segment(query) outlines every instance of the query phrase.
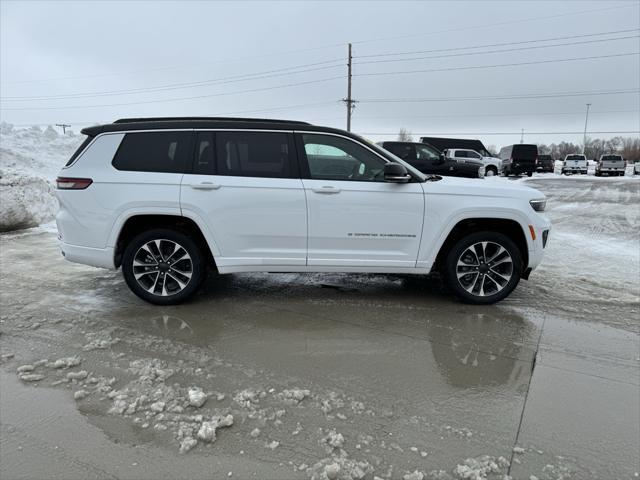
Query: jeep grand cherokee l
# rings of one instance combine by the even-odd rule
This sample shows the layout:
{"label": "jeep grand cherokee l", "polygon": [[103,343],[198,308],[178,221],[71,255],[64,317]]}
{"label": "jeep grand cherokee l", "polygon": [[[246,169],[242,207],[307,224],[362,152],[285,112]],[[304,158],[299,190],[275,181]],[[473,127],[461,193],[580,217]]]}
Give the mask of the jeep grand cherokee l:
{"label": "jeep grand cherokee l", "polygon": [[61,207],[56,217],[62,253],[67,260],[104,268],[122,268],[124,279],[134,294],[154,304],[174,304],[185,300],[199,289],[209,268],[220,274],[239,272],[354,272],[427,274],[435,270],[442,272],[451,289],[465,302],[492,303],[505,298],[541,261],[550,226],[544,215],[545,196],[531,188],[450,177],[426,176],[390,153],[352,133],[293,121],[210,118],[162,118],[158,119],[126,119],[82,130],[87,139],[60,172],[56,191]]}

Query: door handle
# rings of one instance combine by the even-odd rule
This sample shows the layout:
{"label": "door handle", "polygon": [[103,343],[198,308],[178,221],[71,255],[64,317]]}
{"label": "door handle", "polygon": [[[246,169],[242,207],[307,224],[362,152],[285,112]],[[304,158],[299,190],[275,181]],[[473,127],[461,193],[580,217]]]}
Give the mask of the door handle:
{"label": "door handle", "polygon": [[190,184],[191,188],[195,189],[206,190],[214,190],[218,189],[222,186],[221,185],[212,183],[213,182],[200,182],[202,183]]}
{"label": "door handle", "polygon": [[336,194],[340,193],[341,189],[331,186],[322,186],[324,187],[317,188],[313,188],[312,191],[316,193],[325,194]]}

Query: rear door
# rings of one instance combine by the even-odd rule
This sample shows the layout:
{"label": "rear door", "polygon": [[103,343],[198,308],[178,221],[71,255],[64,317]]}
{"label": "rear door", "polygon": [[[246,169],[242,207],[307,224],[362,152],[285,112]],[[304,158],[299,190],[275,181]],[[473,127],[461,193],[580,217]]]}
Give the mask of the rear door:
{"label": "rear door", "polygon": [[383,172],[386,161],[371,149],[349,138],[336,134],[303,132],[296,134],[302,177],[307,199],[308,217],[308,265],[342,268],[349,267],[359,267],[414,268],[417,257],[424,218],[424,196],[421,184],[412,182],[403,184],[385,182]]}
{"label": "rear door", "polygon": [[274,131],[231,130],[227,131],[198,131],[196,137],[193,168],[191,172],[184,175],[181,188],[181,205],[184,215],[201,219],[206,222],[220,255],[215,258],[218,268],[258,265],[306,265],[307,215],[304,189],[298,171],[292,132]]}

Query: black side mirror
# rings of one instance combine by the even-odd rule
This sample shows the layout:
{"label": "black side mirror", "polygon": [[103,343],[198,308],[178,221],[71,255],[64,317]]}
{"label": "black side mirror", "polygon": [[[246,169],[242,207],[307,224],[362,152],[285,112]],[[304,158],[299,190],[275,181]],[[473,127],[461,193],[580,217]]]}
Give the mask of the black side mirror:
{"label": "black side mirror", "polygon": [[442,152],[441,154],[440,152],[439,159],[434,163],[437,165],[441,165],[445,163],[446,161],[446,156],[444,152]]}
{"label": "black side mirror", "polygon": [[386,182],[401,183],[407,183],[411,178],[406,168],[402,165],[398,163],[386,163],[384,167],[384,179]]}

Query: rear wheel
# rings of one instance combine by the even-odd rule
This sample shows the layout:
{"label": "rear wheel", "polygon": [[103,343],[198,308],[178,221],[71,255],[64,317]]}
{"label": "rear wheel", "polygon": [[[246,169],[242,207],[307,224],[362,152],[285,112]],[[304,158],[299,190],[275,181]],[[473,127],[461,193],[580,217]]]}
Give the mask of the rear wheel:
{"label": "rear wheel", "polygon": [[490,304],[501,300],[508,296],[516,287],[521,277],[522,269],[522,257],[520,251],[513,241],[501,233],[486,231],[468,235],[459,240],[451,249],[446,258],[444,268],[444,274],[449,286],[457,296],[465,302],[477,304]]}
{"label": "rear wheel", "polygon": [[137,296],[153,304],[166,305],[181,303],[196,292],[204,280],[206,271],[202,252],[195,242],[186,235],[178,231],[166,229],[155,229],[138,235],[126,246],[123,257],[122,266],[123,275],[128,286]]}
{"label": "rear wheel", "polygon": [[533,173],[534,172],[529,171],[528,173],[527,171],[527,176],[530,177],[532,177]]}
{"label": "rear wheel", "polygon": [[485,176],[494,176],[498,174],[498,171],[496,167],[492,166],[488,166],[487,168],[486,166]]}

